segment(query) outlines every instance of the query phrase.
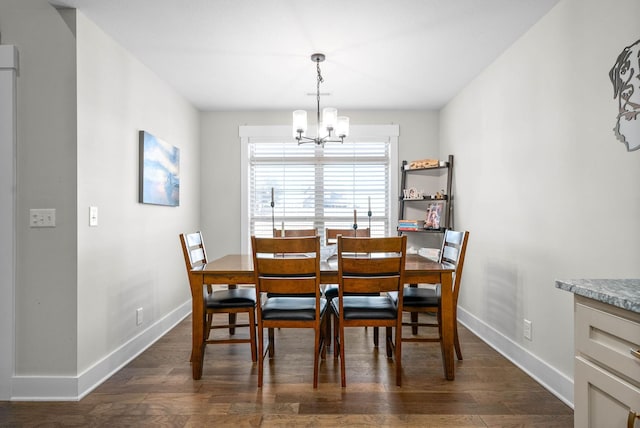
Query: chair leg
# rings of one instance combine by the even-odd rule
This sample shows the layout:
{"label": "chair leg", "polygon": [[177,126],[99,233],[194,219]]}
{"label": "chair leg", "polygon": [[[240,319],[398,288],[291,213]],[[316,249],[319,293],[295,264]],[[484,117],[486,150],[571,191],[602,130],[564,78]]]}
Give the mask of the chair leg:
{"label": "chair leg", "polygon": [[412,328],[412,333],[413,335],[417,335],[418,333],[418,325],[417,327],[418,319],[418,313],[416,312],[412,312],[410,313]]}
{"label": "chair leg", "polygon": [[259,322],[258,329],[258,388],[261,388],[263,384],[263,380],[264,346],[264,335],[262,326]]}
{"label": "chair leg", "polygon": [[[206,341],[208,338],[210,333],[212,322],[213,314],[210,313],[206,315],[206,317],[202,320],[203,322],[203,332],[202,343],[203,341],[205,348],[206,346]],[[190,356],[190,361],[192,364],[194,360],[193,357],[193,349]],[[204,353],[204,349],[203,347],[203,351]]]}
{"label": "chair leg", "polygon": [[[412,335],[417,335],[418,333],[418,313],[416,312],[412,312],[411,311],[410,316]],[[417,288],[419,284],[410,284],[411,289],[412,288]]]}
{"label": "chair leg", "polygon": [[329,318],[325,312],[324,317],[323,315],[320,328],[321,330],[320,344],[321,348],[321,359],[326,359],[327,339],[327,332],[329,332],[329,336],[331,335],[331,331],[330,324],[328,327]]}
{"label": "chair leg", "polygon": [[386,327],[386,333],[385,337],[386,347],[387,358],[392,358],[393,354],[393,350],[392,331],[392,327]]}
{"label": "chair leg", "polygon": [[205,331],[207,335],[208,335],[211,329],[213,319],[213,315],[212,313],[208,313],[207,316],[207,326]]}
{"label": "chair leg", "polygon": [[334,335],[333,344],[334,358],[338,358],[339,356],[340,349],[342,345],[339,336],[339,321],[338,317],[334,315],[333,324],[333,337]]}
{"label": "chair leg", "polygon": [[314,364],[313,383],[313,387],[315,390],[318,386],[319,359],[322,342],[321,343],[322,330],[324,327],[324,320],[320,320],[320,326],[315,331],[314,357]]}
{"label": "chair leg", "polygon": [[[325,326],[325,346],[331,346],[332,340],[332,324],[333,312],[331,308],[330,307],[325,310],[330,313],[325,313],[325,319],[326,317]],[[330,304],[328,301],[328,305],[330,306]]]}
{"label": "chair leg", "polygon": [[396,375],[396,385],[401,387],[402,379],[402,326],[400,322],[396,329],[395,345],[394,348],[395,353]]}
{"label": "chair leg", "polygon": [[339,332],[340,342],[339,346],[340,350],[340,359],[341,381],[341,385],[343,388],[346,387],[345,357],[345,353],[344,338],[345,337],[344,332],[344,326],[340,321]]}
{"label": "chair leg", "polygon": [[458,336],[458,333],[457,320],[454,325],[454,344],[456,355],[458,360],[463,360],[460,344]]}
{"label": "chair leg", "polygon": [[234,335],[235,333],[236,315],[236,313],[229,313],[228,318],[230,327],[229,329],[229,333],[230,335]]}
{"label": "chair leg", "polygon": [[255,319],[255,312],[253,309],[248,312],[249,316],[249,331],[251,344],[251,351],[252,361],[255,362],[257,361],[256,340],[256,333],[255,328],[256,330]]}
{"label": "chair leg", "polygon": [[[204,328],[202,331],[202,340],[203,342],[208,339],[210,332],[211,334],[211,326],[213,323],[213,314],[210,313],[206,315],[206,319],[205,323]],[[191,355],[189,358],[189,362],[193,363],[193,350],[191,351]]]}
{"label": "chair leg", "polygon": [[374,347],[376,347],[376,349],[379,345],[379,328],[377,327],[373,327],[373,337]]}
{"label": "chair leg", "polygon": [[275,353],[275,338],[274,329],[269,327],[268,332],[268,342],[269,340],[268,346],[269,358],[273,358]]}

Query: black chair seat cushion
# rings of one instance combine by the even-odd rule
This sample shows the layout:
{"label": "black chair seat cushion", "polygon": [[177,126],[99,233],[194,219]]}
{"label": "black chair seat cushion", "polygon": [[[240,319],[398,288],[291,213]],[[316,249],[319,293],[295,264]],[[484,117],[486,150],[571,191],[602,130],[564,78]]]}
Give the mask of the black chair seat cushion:
{"label": "black chair seat cushion", "polygon": [[[395,319],[397,315],[397,308],[394,302],[387,296],[363,296],[359,295],[355,296],[350,295],[343,298],[344,319]],[[332,308],[339,315],[339,300],[334,298],[331,302]]]}
{"label": "black chair seat cushion", "polygon": [[330,301],[338,296],[339,291],[338,290],[338,285],[336,284],[330,284],[325,287],[324,294],[325,298],[329,301]]}
{"label": "black chair seat cushion", "polygon": [[[426,288],[406,287],[403,291],[403,303],[404,307],[410,307],[414,306],[425,307],[438,307],[441,297],[440,285],[438,284],[436,288]],[[395,301],[397,301],[397,293],[393,292],[388,294]]]}
{"label": "black chair seat cushion", "polygon": [[256,295],[254,289],[240,288],[241,289],[218,290],[215,291],[210,294],[205,294],[205,303],[207,308],[218,309],[218,308],[241,307],[253,307],[256,303]]}
{"label": "black chair seat cushion", "polygon": [[[271,297],[266,300],[262,307],[262,318],[265,320],[290,320],[311,321],[315,319],[316,297]],[[321,317],[326,308],[326,299],[320,298],[320,311]]]}

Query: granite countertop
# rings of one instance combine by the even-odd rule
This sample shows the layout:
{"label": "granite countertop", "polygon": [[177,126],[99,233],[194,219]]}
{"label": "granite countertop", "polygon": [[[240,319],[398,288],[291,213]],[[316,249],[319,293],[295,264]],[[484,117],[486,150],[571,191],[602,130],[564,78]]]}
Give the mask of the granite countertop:
{"label": "granite countertop", "polygon": [[560,289],[564,290],[630,311],[640,313],[640,279],[570,279],[566,280],[556,280],[556,287]]}

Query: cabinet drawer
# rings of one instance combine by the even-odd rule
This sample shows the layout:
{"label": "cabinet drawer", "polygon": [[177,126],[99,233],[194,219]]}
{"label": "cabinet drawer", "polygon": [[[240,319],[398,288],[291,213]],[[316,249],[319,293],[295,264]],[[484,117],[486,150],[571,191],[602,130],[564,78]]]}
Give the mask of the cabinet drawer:
{"label": "cabinet drawer", "polygon": [[575,334],[576,356],[581,355],[599,364],[607,367],[635,385],[640,387],[640,359],[630,353],[632,349],[636,351],[640,349],[640,323],[618,315],[578,303],[575,304]]}
{"label": "cabinet drawer", "polygon": [[575,406],[574,419],[575,428],[626,427],[630,413],[640,413],[640,389],[624,381],[598,366],[578,356],[575,360],[575,393],[574,402]]}

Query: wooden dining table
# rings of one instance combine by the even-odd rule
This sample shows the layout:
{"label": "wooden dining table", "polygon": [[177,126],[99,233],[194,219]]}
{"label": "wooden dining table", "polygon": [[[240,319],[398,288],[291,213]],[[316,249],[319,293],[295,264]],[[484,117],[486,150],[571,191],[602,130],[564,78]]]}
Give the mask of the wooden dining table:
{"label": "wooden dining table", "polygon": [[[192,298],[192,377],[197,380],[201,378],[203,369],[205,324],[205,308],[203,288],[206,284],[226,284],[233,286],[244,284],[251,284],[255,282],[252,256],[247,254],[230,254],[214,260],[206,264],[195,268],[190,271],[190,282]],[[408,254],[406,258],[405,271],[405,282],[409,284],[430,283],[441,283],[441,312],[442,334],[441,349],[442,353],[445,378],[450,381],[455,379],[454,364],[454,305],[452,293],[452,279],[454,267],[450,265],[432,261],[419,255]],[[321,262],[321,284],[338,284],[338,275],[337,259],[335,255]]]}

